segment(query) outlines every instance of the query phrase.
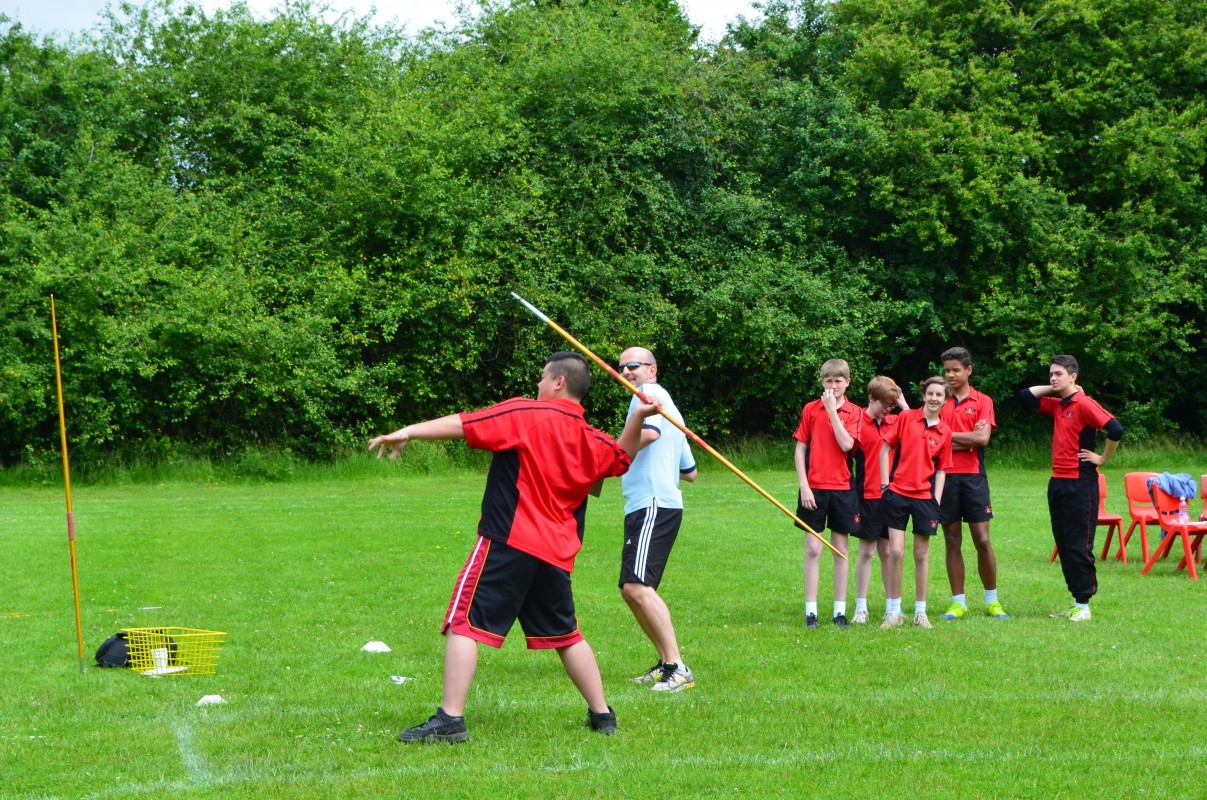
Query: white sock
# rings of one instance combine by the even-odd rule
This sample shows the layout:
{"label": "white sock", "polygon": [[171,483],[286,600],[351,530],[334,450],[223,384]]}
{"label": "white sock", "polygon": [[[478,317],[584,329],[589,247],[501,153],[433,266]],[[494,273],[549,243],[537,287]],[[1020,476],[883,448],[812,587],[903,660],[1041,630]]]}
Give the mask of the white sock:
{"label": "white sock", "polygon": [[855,612],[858,613],[861,611],[866,612],[867,610],[867,597],[863,598],[857,598],[855,602]]}
{"label": "white sock", "polygon": [[985,589],[985,604],[988,605],[994,602],[997,602],[998,598],[996,589]]}
{"label": "white sock", "polygon": [[1089,607],[1088,601],[1087,603],[1079,603],[1075,602],[1074,605],[1078,608],[1088,609]]}
{"label": "white sock", "polygon": [[805,611],[806,615],[812,614],[816,616],[817,612],[817,602],[815,601],[812,602],[806,601],[805,606]]}
{"label": "white sock", "polygon": [[915,606],[915,614],[926,614],[926,601],[916,601]]}
{"label": "white sock", "polygon": [[846,609],[846,601],[835,601],[833,605],[833,616],[844,615],[845,617]]}
{"label": "white sock", "polygon": [[886,602],[886,612],[897,614],[901,613],[901,598],[889,598]]}
{"label": "white sock", "polygon": [[[963,607],[967,608],[966,598],[966,594],[960,594],[956,595],[953,595],[953,604],[958,604]],[[991,602],[987,600],[986,603]]]}

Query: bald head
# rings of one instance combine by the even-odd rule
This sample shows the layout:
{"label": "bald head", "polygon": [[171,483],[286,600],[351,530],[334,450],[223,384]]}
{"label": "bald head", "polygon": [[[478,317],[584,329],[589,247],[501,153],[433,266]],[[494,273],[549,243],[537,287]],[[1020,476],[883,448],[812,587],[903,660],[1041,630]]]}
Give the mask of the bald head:
{"label": "bald head", "polygon": [[641,347],[630,347],[623,352],[619,360],[619,369],[622,375],[635,386],[639,387],[657,380],[657,363],[652,351]]}

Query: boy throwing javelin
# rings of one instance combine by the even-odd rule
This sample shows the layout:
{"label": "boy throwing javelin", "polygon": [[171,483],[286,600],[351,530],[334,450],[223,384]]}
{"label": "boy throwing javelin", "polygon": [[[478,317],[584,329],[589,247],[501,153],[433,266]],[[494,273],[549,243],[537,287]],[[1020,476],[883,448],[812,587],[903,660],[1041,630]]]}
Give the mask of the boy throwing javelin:
{"label": "boy throwing javelin", "polygon": [[586,423],[581,403],[591,384],[586,360],[575,353],[561,352],[549,357],[538,385],[537,400],[514,398],[485,409],[428,420],[370,440],[369,448],[394,460],[412,439],[465,439],[470,447],[494,451],[483,498],[477,540],[455,586],[442,627],[446,639],[442,704],[427,722],[400,733],[401,742],[461,742],[469,738],[463,711],[478,660],[478,642],[499,648],[516,619],[520,621],[530,649],[556,649],[569,676],[588,704],[587,727],[607,735],[616,730],[616,715],[607,704],[595,656],[577,627],[570,575],[582,541],[587,494],[602,479],[623,475],[638,449],[643,418],[659,411],[657,404],[639,404],[627,422],[619,442]]}

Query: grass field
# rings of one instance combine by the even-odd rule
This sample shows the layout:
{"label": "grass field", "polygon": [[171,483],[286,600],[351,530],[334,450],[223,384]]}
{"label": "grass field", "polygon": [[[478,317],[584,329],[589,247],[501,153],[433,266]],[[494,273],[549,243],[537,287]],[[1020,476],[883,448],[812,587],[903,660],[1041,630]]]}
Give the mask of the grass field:
{"label": "grass field", "polygon": [[[930,594],[935,630],[802,629],[801,537],[781,514],[727,472],[710,469],[685,492],[688,514],[663,587],[698,686],[662,697],[627,681],[657,660],[615,590],[621,523],[618,482],[592,505],[575,579],[581,626],[596,652],[621,729],[611,738],[584,729],[585,707],[553,654],[525,651],[518,628],[502,651],[484,650],[467,713],[472,740],[461,746],[403,746],[396,732],[426,719],[440,698],[442,644],[438,622],[474,534],[483,477],[454,470],[424,475],[376,464],[328,476],[264,484],[190,482],[76,487],[74,494],[87,671],[78,668],[62,491],[56,487],[0,489],[0,548],[8,564],[0,611],[0,795],[6,798],[694,797],[1197,798],[1207,796],[1207,689],[1203,677],[1207,579],[1192,583],[1167,560],[1141,579],[1136,539],[1131,564],[1101,563],[1093,622],[1081,626],[1047,618],[1070,603],[1050,547],[1043,470],[1012,466],[992,470],[1001,597],[1012,618],[1004,622],[973,615],[955,624],[936,620],[949,599],[940,543],[932,548]],[[126,626],[205,627],[228,632],[216,676],[158,680],[90,666],[92,653],[106,636]],[[1109,507],[1126,515],[1121,472],[1149,468],[1207,472],[1201,452],[1192,463],[1111,463]],[[789,460],[784,468],[752,470],[753,477],[787,504],[795,495]],[[969,545],[969,604],[982,598]],[[394,652],[376,655],[359,651],[372,638],[387,642]],[[877,571],[870,602],[875,619],[884,610]],[[912,568],[907,554],[905,609],[912,609]],[[221,694],[225,705],[196,707],[203,694]],[[821,608],[833,599],[824,561]]]}

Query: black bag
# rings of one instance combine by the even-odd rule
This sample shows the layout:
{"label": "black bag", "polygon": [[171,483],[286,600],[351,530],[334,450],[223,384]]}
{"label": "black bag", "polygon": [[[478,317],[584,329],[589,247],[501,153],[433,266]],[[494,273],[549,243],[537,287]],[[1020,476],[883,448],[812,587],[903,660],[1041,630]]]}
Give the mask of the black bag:
{"label": "black bag", "polygon": [[119,632],[106,639],[96,652],[95,658],[98,666],[103,668],[114,667],[130,667],[129,648],[126,632]]}

